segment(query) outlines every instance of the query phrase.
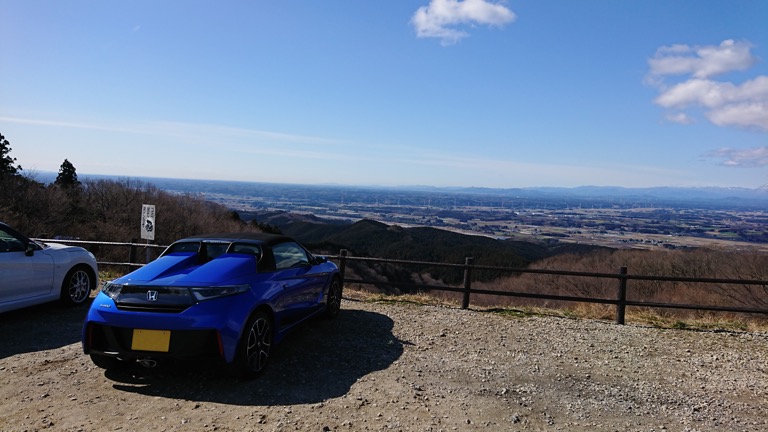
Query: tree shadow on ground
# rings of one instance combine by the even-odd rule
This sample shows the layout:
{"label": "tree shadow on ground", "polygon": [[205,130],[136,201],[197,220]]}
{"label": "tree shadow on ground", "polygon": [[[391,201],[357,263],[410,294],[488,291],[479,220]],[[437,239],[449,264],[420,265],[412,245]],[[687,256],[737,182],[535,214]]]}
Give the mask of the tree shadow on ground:
{"label": "tree shadow on ground", "polygon": [[354,383],[370,373],[387,368],[403,354],[403,343],[392,334],[393,322],[387,315],[357,310],[343,310],[334,321],[313,320],[300,327],[275,347],[267,369],[256,379],[243,381],[232,378],[221,370],[199,365],[188,365],[147,369],[137,365],[123,372],[106,372],[106,377],[116,382],[113,386],[117,390],[150,396],[248,406],[285,405],[315,403],[346,394]]}

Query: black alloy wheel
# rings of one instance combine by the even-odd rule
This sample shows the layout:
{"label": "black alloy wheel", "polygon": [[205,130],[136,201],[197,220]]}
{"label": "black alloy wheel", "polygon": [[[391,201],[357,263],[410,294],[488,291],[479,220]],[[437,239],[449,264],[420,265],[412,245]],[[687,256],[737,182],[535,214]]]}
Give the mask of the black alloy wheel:
{"label": "black alloy wheel", "polygon": [[343,287],[339,277],[334,277],[329,287],[327,295],[326,308],[324,315],[325,318],[330,319],[336,318],[340,311]]}
{"label": "black alloy wheel", "polygon": [[263,311],[256,311],[246,325],[245,330],[241,339],[238,362],[237,366],[241,377],[246,379],[258,376],[268,364],[273,341],[273,334],[272,321],[269,315]]}

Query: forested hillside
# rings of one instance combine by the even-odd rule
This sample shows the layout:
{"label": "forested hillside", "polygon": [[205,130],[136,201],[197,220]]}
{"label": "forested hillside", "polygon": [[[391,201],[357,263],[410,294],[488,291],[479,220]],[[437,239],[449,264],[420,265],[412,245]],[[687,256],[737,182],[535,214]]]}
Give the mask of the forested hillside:
{"label": "forested hillside", "polygon": [[[686,250],[648,250],[616,249],[550,240],[538,243],[508,241],[479,236],[470,236],[434,228],[422,227],[406,228],[370,220],[352,221],[324,221],[312,216],[273,212],[257,214],[245,214],[244,218],[259,218],[262,222],[271,224],[327,253],[336,254],[343,248],[354,256],[459,264],[467,257],[473,257],[476,265],[616,274],[620,267],[627,267],[630,274],[687,278],[714,278],[768,280],[768,256],[756,252],[699,248]],[[718,306],[768,307],[768,290],[766,286],[723,284],[702,284],[682,282],[632,281],[628,295],[629,300],[668,303],[694,303]],[[536,274],[517,274],[484,270],[473,272],[473,287],[482,289],[553,295],[615,298],[617,286],[616,279],[606,279]],[[383,282],[372,289],[388,292],[409,292],[408,288],[397,289],[385,282],[405,284],[451,284],[456,286],[462,282],[462,272],[456,269],[430,265],[370,264],[351,261],[348,268],[352,276]],[[479,295],[474,297],[473,304],[498,305],[526,305],[565,308],[574,306],[550,301]],[[434,291],[432,295],[460,300],[460,294]],[[597,309],[605,309],[606,316],[612,316],[613,310],[607,306],[593,306]],[[662,310],[655,313],[682,315],[685,313]]]}
{"label": "forested hillside", "polygon": [[26,172],[11,154],[10,142],[0,133],[0,220],[12,226],[31,237],[40,238],[61,238],[117,242],[131,242],[140,237],[141,214],[143,204],[156,205],[156,230],[154,243],[159,244],[168,244],[179,238],[205,232],[260,230],[258,224],[242,222],[237,214],[220,205],[187,195],[172,195],[151,184],[130,179],[114,180],[95,180],[79,181],[74,163],[65,159],[54,182],[47,184],[36,180],[34,173]]}
{"label": "forested hillside", "polygon": [[[484,236],[467,235],[437,228],[425,227],[406,228],[366,219],[355,222],[321,220],[312,216],[294,215],[283,212],[272,212],[259,214],[243,214],[243,219],[258,218],[262,223],[277,227],[284,233],[299,239],[313,248],[331,254],[338,254],[341,249],[345,249],[352,255],[356,256],[427,262],[462,264],[467,257],[472,257],[477,265],[524,268],[539,260],[566,252],[586,253],[590,251],[606,249],[598,246],[567,244],[553,240],[537,243],[496,239]],[[458,283],[463,275],[454,270],[436,266],[421,265],[412,267],[407,272],[398,266],[379,266],[377,272],[386,272],[389,281],[410,282],[414,277],[413,273],[427,273],[429,277],[449,283]],[[484,271],[475,273],[478,280],[491,280],[501,276],[499,272]]]}
{"label": "forested hillside", "polygon": [[140,236],[141,209],[143,204],[152,204],[156,206],[156,219],[157,231],[155,243],[167,244],[181,237],[202,232],[258,230],[256,226],[240,221],[237,214],[220,205],[214,204],[195,197],[171,195],[151,185],[128,179],[117,181],[108,180],[86,181],[74,188],[64,188],[54,184],[46,185],[24,177],[3,182],[0,197],[0,219],[33,237],[53,238],[58,237],[120,242],[132,241]]}

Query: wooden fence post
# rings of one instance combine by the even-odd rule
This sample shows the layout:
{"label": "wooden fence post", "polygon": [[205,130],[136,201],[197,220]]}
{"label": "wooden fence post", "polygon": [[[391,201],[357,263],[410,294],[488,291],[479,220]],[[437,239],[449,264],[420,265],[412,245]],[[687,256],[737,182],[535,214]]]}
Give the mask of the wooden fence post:
{"label": "wooden fence post", "polygon": [[627,278],[621,276],[627,275],[627,266],[621,266],[619,273],[620,273],[618,291],[616,310],[616,324],[625,325],[626,294],[627,284]]}
{"label": "wooden fence post", "polygon": [[130,272],[130,264],[134,263],[136,259],[136,250],[135,246],[137,239],[132,239],[131,243],[129,247],[129,259],[128,257],[129,270]]}
{"label": "wooden fence post", "polygon": [[471,283],[471,266],[473,262],[474,258],[472,257],[465,257],[464,280],[464,292],[462,304],[462,309],[467,309],[470,303]]}

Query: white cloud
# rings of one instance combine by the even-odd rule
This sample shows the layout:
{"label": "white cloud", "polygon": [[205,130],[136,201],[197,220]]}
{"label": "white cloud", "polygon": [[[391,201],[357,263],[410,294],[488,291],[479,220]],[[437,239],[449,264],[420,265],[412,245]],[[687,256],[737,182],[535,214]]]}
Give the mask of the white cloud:
{"label": "white cloud", "polygon": [[[724,81],[715,81],[712,77],[728,72],[746,70],[754,64],[755,60],[750,51],[752,46],[746,42],[736,42],[728,39],[717,46],[690,47],[686,45],[674,45],[659,48],[654,58],[649,60],[650,72],[647,81],[658,88],[660,92],[654,103],[665,108],[678,110],[675,114],[666,116],[671,121],[684,124],[693,123],[688,114],[680,110],[690,108],[704,108],[707,119],[714,124],[720,126],[734,126],[768,131],[768,76],[761,75],[740,84]],[[680,82],[670,84],[665,81],[674,75],[690,75]]]}
{"label": "white cloud", "polygon": [[156,121],[152,122],[123,122],[119,124],[102,122],[97,123],[87,122],[80,122],[14,117],[0,115],[0,122],[28,125],[97,130],[103,131],[162,136],[187,137],[206,137],[207,139],[233,137],[243,137],[267,139],[276,142],[286,142],[329,145],[334,144],[347,144],[339,140],[312,136],[218,125],[195,123],[171,122]]}
{"label": "white cloud", "polygon": [[736,42],[732,40],[725,40],[718,46],[705,46],[693,47],[686,45],[679,45],[665,46],[658,49],[655,56],[649,60],[652,75],[667,75],[690,74],[697,78],[705,78],[737,70],[746,70],[754,64],[755,60],[750,51],[751,44],[744,42]]}
{"label": "white cloud", "polygon": [[724,159],[723,164],[724,166],[751,168],[768,166],[768,146],[744,149],[723,148],[709,153],[707,156]]}
{"label": "white cloud", "polygon": [[700,79],[692,79],[663,90],[661,94],[655,100],[658,105],[669,108],[685,107],[691,105],[698,105],[710,108],[717,108],[732,104],[738,104],[748,102],[758,103],[768,101],[768,76],[759,76],[738,86],[731,83]]}
{"label": "white cloud", "polygon": [[695,122],[693,118],[690,117],[687,113],[681,112],[677,112],[675,113],[671,113],[666,116],[667,120],[674,123],[685,124],[691,124]]}
{"label": "white cloud", "polygon": [[707,118],[713,123],[720,126],[756,127],[768,132],[768,103],[742,103],[740,104],[733,104],[717,108],[707,113]]}
{"label": "white cloud", "polygon": [[484,25],[500,27],[515,20],[516,16],[510,9],[500,3],[486,0],[431,0],[429,5],[420,7],[414,14],[411,21],[415,28],[418,37],[427,37],[440,38],[443,45],[452,44],[469,35],[466,31],[456,28],[462,25]]}

